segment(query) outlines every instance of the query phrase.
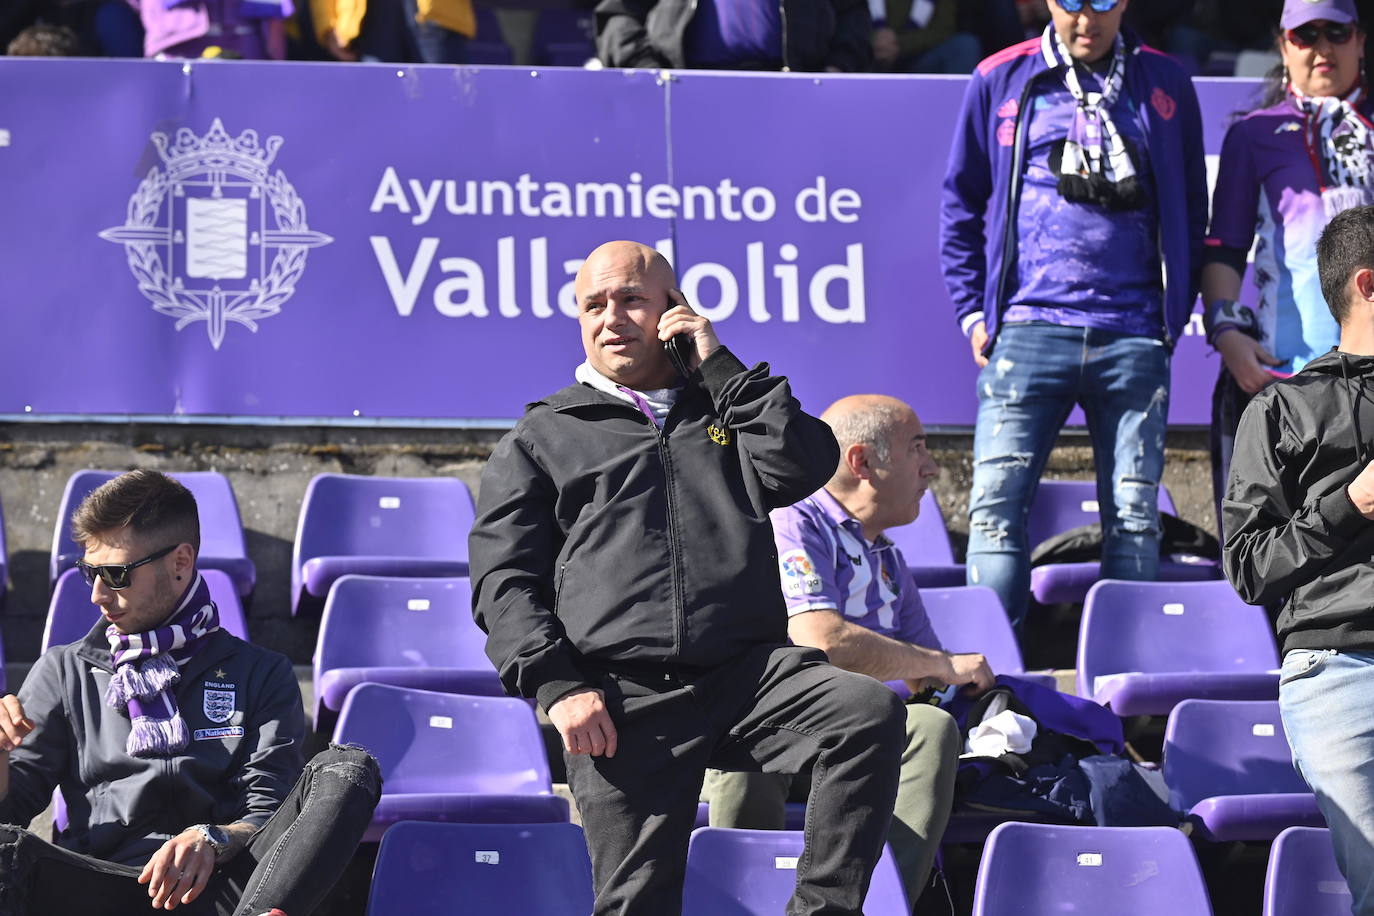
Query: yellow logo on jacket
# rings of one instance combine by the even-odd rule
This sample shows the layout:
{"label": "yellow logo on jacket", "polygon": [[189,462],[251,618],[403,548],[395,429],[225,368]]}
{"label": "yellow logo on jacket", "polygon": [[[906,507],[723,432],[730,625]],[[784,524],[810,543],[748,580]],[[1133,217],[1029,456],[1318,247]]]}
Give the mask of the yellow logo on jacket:
{"label": "yellow logo on jacket", "polygon": [[730,441],[729,431],[726,429],[713,424],[708,427],[707,432],[710,439],[717,444],[723,446],[729,445]]}

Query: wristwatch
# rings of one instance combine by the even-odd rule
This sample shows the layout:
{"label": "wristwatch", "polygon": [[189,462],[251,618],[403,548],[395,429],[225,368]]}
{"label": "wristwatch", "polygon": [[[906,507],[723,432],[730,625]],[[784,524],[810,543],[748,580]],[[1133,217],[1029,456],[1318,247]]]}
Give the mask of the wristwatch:
{"label": "wristwatch", "polygon": [[215,851],[217,859],[222,858],[229,847],[230,843],[229,835],[221,827],[211,824],[198,824],[190,828],[199,832],[205,841]]}

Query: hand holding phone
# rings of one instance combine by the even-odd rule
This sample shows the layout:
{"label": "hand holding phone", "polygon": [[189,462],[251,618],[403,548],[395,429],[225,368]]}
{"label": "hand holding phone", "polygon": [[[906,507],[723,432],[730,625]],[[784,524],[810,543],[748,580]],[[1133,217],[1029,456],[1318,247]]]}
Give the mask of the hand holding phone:
{"label": "hand holding phone", "polygon": [[669,359],[678,373],[684,378],[689,377],[696,367],[721,345],[709,320],[693,311],[680,290],[670,289],[668,293],[670,307],[659,321],[659,332]]}

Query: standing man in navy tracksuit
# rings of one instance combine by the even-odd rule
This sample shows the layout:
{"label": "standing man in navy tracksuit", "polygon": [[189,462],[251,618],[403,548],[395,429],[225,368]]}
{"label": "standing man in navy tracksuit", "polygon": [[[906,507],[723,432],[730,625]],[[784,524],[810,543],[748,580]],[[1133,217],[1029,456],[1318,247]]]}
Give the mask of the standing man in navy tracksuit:
{"label": "standing man in navy tracksuit", "polygon": [[1170,356],[1196,300],[1207,206],[1200,114],[1192,85],[1176,63],[1120,29],[1129,0],[1049,0],[1052,22],[1041,36],[984,59],[970,81],[949,159],[941,212],[943,270],[958,319],[980,368],[967,568],[969,582],[996,589],[1013,622],[1019,624],[1028,606],[1030,544],[1026,542],[1026,513],[1058,431],[1076,403],[1084,408],[1093,443],[1104,534],[1102,576],[1121,579],[1152,579],[1157,575],[1159,536],[1156,496],[1162,473],[1170,380]]}
{"label": "standing man in navy tracksuit", "polygon": [[[896,695],[871,678],[833,668],[819,650],[790,646],[769,511],[802,499],[825,483],[838,463],[837,443],[826,424],[802,411],[785,378],[770,375],[766,363],[749,368],[720,343],[709,320],[694,313],[676,289],[672,269],[653,248],[613,241],[592,252],[575,279],[585,361],[576,371],[576,383],[536,402],[497,447],[484,472],[470,551],[476,620],[489,635],[487,650],[509,692],[537,699],[563,738],[569,781],[583,819],[595,875],[597,913],[671,915],[680,911],[687,844],[706,768],[782,773],[813,772],[805,842],[788,914],[858,914],[893,811],[904,717]],[[669,337],[689,343],[684,379],[664,352]]]}

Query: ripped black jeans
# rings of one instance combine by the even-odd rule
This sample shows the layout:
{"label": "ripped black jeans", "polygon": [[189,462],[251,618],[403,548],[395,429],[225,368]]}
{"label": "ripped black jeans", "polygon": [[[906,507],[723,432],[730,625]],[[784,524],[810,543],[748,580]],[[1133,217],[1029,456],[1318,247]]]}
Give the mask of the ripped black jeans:
{"label": "ripped black jeans", "polygon": [[[202,895],[189,905],[178,905],[172,912],[188,916],[256,916],[276,907],[290,916],[303,916],[313,911],[341,875],[367,828],[382,788],[377,762],[360,748],[331,746],[308,762],[296,784],[279,809],[251,838],[248,845],[214,874]],[[16,826],[0,826],[0,916],[77,913],[87,916],[125,916],[153,912],[146,885],[137,884],[140,868],[115,864],[60,848]]]}

